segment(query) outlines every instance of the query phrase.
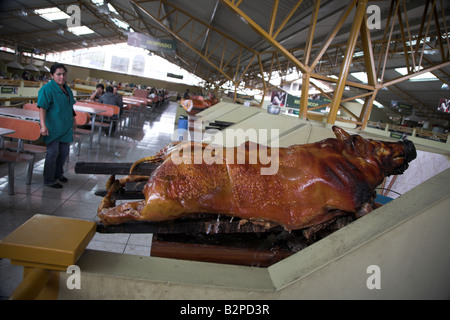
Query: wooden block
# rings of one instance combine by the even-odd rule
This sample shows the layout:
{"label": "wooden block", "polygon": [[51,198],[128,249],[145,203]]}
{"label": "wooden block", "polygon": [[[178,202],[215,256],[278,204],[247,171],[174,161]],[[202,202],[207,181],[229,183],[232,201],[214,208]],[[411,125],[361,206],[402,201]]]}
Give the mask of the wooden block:
{"label": "wooden block", "polygon": [[[128,175],[133,162],[123,163],[118,163],[96,162],[77,162],[75,165],[75,173],[80,174],[107,174]],[[134,175],[149,175],[162,163],[142,163],[137,165],[133,172]]]}
{"label": "wooden block", "polygon": [[79,220],[75,219],[37,214],[30,219],[17,229],[0,241],[0,257],[10,259],[13,264],[56,270],[66,270],[67,266],[74,265],[96,232],[96,223],[92,221]]}

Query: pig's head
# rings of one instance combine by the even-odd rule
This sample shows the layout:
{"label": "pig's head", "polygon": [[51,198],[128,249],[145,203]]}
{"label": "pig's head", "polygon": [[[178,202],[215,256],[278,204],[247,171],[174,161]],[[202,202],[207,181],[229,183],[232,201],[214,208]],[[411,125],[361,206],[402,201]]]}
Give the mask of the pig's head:
{"label": "pig's head", "polygon": [[410,141],[406,140],[399,142],[388,142],[369,139],[365,139],[358,135],[351,135],[349,134],[339,127],[333,126],[333,130],[336,135],[337,139],[346,142],[352,150],[358,154],[362,158],[367,161],[377,161],[380,168],[385,176],[402,174],[408,167],[408,163],[415,159],[417,155],[414,144]]}

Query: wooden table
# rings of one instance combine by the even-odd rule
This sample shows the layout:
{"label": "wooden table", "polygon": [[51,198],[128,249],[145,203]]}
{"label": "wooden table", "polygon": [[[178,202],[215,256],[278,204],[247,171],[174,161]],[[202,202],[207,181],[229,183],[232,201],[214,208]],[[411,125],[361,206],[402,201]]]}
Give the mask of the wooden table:
{"label": "wooden table", "polygon": [[0,128],[0,136],[2,136],[14,133],[15,131],[16,130],[5,128]]}
{"label": "wooden table", "polygon": [[7,128],[1,128],[0,126],[0,149],[3,148],[4,144],[3,139],[4,139],[3,136],[6,135],[10,134],[15,133],[15,130]]}
{"label": "wooden table", "polygon": [[0,109],[0,115],[4,115],[16,117],[29,120],[39,121],[39,111],[27,110],[11,107],[3,107],[1,108]]}
{"label": "wooden table", "polygon": [[90,148],[92,148],[92,144],[95,128],[95,119],[97,114],[100,114],[104,112],[106,110],[98,109],[97,109],[93,107],[81,106],[76,104],[75,103],[73,107],[75,111],[85,112],[90,114],[91,116],[91,127],[90,144]]}

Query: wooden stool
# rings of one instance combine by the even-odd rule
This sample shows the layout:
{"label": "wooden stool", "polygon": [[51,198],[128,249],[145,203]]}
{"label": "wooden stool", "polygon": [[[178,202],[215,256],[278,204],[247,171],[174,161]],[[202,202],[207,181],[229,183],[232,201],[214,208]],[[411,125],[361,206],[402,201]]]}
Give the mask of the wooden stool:
{"label": "wooden stool", "polygon": [[43,299],[56,298],[59,282],[59,271],[66,271],[69,266],[75,264],[95,234],[96,230],[96,222],[37,214],[0,241],[0,257],[10,259],[12,264],[24,266],[24,280],[10,298],[17,299]]}

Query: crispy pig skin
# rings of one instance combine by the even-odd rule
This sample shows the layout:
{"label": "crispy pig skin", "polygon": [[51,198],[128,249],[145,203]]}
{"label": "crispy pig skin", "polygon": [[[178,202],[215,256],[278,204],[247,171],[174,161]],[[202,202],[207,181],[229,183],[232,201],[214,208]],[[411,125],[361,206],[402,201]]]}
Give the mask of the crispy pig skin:
{"label": "crispy pig skin", "polygon": [[[143,191],[146,200],[127,203],[115,207],[99,209],[98,215],[103,224],[117,224],[132,220],[149,221],[162,221],[174,219],[195,213],[211,213],[232,216],[252,220],[261,220],[283,226],[287,230],[301,229],[324,223],[338,216],[352,213],[356,215],[362,211],[367,212],[375,196],[375,189],[387,175],[402,173],[408,166],[408,162],[415,158],[415,149],[411,142],[385,142],[362,138],[358,135],[350,135],[339,127],[332,127],[337,138],[330,138],[314,143],[274,149],[268,148],[265,152],[272,161],[278,161],[278,169],[275,174],[261,175],[261,168],[267,168],[271,164],[262,164],[258,155],[257,162],[250,162],[251,157],[260,152],[260,145],[248,142],[232,150],[213,150],[216,163],[208,164],[203,160],[201,164],[195,164],[193,152],[191,164],[175,163],[170,155],[173,152],[179,152],[188,143],[192,150],[196,147],[209,152],[207,145],[190,142],[180,143],[170,152],[166,152],[162,163],[151,175]],[[246,164],[238,164],[236,159],[244,154],[247,158]],[[231,153],[234,157],[232,162],[227,159]]]}

